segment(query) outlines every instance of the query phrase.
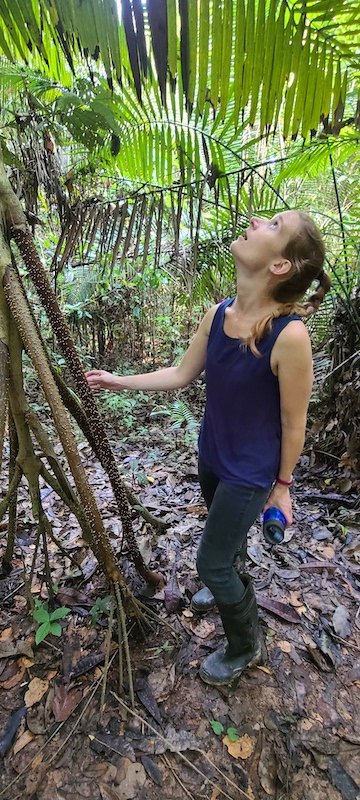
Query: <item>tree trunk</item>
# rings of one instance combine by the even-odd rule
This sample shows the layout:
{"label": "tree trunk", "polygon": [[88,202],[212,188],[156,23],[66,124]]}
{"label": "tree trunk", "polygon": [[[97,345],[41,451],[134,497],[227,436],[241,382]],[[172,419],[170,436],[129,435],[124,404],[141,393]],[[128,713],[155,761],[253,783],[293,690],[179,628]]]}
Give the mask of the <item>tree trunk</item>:
{"label": "tree trunk", "polygon": [[[49,356],[45,349],[34,318],[23,289],[19,275],[14,267],[8,241],[9,235],[15,239],[49,317],[50,324],[57,336],[83,405],[82,412],[92,433],[92,444],[109,475],[118,505],[124,531],[136,568],[142,576],[153,583],[158,583],[160,575],[153,574],[144,563],[136,543],[125,487],[121,482],[115,458],[107,441],[102,421],[83,374],[81,364],[44,269],[37,254],[19,202],[10,185],[2,166],[0,164],[0,217],[7,222],[7,230],[0,229],[0,456],[2,452],[2,441],[8,402],[10,418],[13,422],[10,474],[11,488],[0,505],[0,517],[9,508],[13,529],[16,523],[16,490],[22,475],[27,478],[34,515],[42,526],[43,515],[40,498],[39,475],[47,476],[52,485],[76,515],[81,525],[84,536],[89,543],[109,581],[118,585],[132,613],[137,612],[137,606],[126,584],[109,539],[79,456],[68,413],[61,398],[52,373]],[[44,392],[76,486],[76,495],[72,490],[43,428],[28,405],[23,387],[22,366],[22,346],[26,350],[36,370]],[[50,465],[53,475],[46,468],[34,451],[30,427]],[[13,541],[9,541],[5,556],[6,562],[12,554]]]}

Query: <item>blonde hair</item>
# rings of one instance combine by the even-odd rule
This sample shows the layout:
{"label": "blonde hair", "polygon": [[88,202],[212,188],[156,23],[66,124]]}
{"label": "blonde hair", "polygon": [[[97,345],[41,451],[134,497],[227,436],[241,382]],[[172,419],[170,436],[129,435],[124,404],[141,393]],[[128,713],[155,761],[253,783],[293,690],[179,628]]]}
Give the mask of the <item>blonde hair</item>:
{"label": "blonde hair", "polygon": [[[280,303],[278,309],[265,317],[256,324],[247,341],[247,345],[255,355],[261,355],[256,345],[271,328],[273,319],[284,315],[295,314],[302,316],[307,316],[317,311],[326,293],[330,289],[331,281],[329,277],[323,270],[325,251],[324,243],[320,232],[310,216],[304,212],[297,212],[302,223],[297,233],[288,241],[282,256],[291,263],[291,270],[279,280],[270,292],[270,298]],[[316,290],[308,299],[305,305],[301,305],[300,301],[314,280],[318,280],[318,286]]]}

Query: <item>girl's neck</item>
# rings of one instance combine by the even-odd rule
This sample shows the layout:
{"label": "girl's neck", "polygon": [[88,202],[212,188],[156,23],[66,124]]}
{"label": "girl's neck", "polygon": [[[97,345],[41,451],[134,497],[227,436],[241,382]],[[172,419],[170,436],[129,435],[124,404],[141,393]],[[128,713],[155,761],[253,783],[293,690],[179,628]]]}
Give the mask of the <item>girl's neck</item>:
{"label": "girl's neck", "polygon": [[264,316],[274,310],[278,307],[278,303],[270,298],[266,292],[264,285],[255,285],[254,280],[245,280],[242,275],[242,280],[237,280],[237,293],[232,307],[234,312],[251,317],[257,317],[262,314]]}

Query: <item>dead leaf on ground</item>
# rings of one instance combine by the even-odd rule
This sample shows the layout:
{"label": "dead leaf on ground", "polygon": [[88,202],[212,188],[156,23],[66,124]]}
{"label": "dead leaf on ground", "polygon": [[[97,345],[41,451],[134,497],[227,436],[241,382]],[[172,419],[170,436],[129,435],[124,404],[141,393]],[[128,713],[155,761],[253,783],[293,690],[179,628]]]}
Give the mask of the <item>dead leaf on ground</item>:
{"label": "dead leaf on ground", "polygon": [[14,661],[12,665],[13,669],[13,673],[5,680],[1,681],[1,688],[7,690],[11,689],[17,685],[22,682],[25,674],[25,666],[21,665],[19,669]]}
{"label": "dead leaf on ground", "polygon": [[155,672],[150,674],[148,677],[148,681],[152,692],[157,702],[166,699],[175,686],[175,664],[173,664],[169,667],[164,667],[159,669]]}
{"label": "dead leaf on ground", "polygon": [[277,764],[273,746],[269,743],[265,743],[262,748],[262,749],[258,765],[258,773],[261,785],[267,795],[274,797],[275,796],[277,776]]}
{"label": "dead leaf on ground", "polygon": [[163,787],[163,776],[161,771],[158,765],[148,756],[143,754],[140,757],[141,762],[145,770],[148,775],[158,786]]}
{"label": "dead leaf on ground", "polygon": [[26,730],[20,736],[17,740],[14,745],[13,751],[14,755],[15,755],[23,749],[28,744],[34,739],[34,734],[30,732],[32,731]]}
{"label": "dead leaf on ground", "polygon": [[202,639],[206,639],[214,633],[215,629],[215,624],[208,621],[204,619],[196,624],[190,622],[190,627],[194,634],[198,637]]}
{"label": "dead leaf on ground", "polygon": [[227,735],[222,740],[231,756],[237,759],[238,758],[245,759],[249,758],[253,751],[255,746],[255,739],[251,738],[247,733],[235,741],[231,741]]}
{"label": "dead leaf on ground", "polygon": [[31,680],[29,684],[28,689],[25,694],[24,700],[27,708],[31,707],[35,704],[39,702],[48,689],[49,687],[49,682],[36,677]]}
{"label": "dead leaf on ground", "polygon": [[0,634],[0,642],[11,639],[13,634],[12,627],[6,627]]}
{"label": "dead leaf on ground", "polygon": [[277,642],[277,647],[279,647],[279,649],[286,653],[290,653],[292,649],[292,644],[289,642],[285,640],[281,640]]}
{"label": "dead leaf on ground", "polygon": [[18,709],[11,714],[6,723],[4,732],[0,739],[0,757],[3,757],[7,753],[11,746],[13,740],[15,736],[17,730],[22,720],[26,714],[26,707],[21,707],[23,708]]}
{"label": "dead leaf on ground", "polygon": [[21,655],[25,655],[29,658],[33,659],[34,655],[33,651],[29,642],[24,641],[20,640],[15,643],[13,643],[8,639],[0,642],[0,658],[7,658],[16,656]]}
{"label": "dead leaf on ground", "polygon": [[351,683],[353,682],[360,681],[360,663],[357,663],[347,674],[344,680],[345,684]]}
{"label": "dead leaf on ground", "polygon": [[177,579],[176,573],[174,572],[171,577],[169,581],[166,585],[164,589],[164,603],[167,613],[173,613],[177,612],[181,605],[183,601],[183,596],[180,590]]}
{"label": "dead leaf on ground", "polygon": [[351,628],[349,622],[349,613],[346,607],[340,604],[336,609],[333,615],[332,620],[333,626],[336,633],[343,638],[349,637],[351,633]]}
{"label": "dead leaf on ground", "polygon": [[143,677],[140,677],[136,679],[134,688],[137,696],[140,701],[144,707],[156,721],[160,724],[162,723],[160,712],[149,682],[147,676]]}
{"label": "dead leaf on ground", "polygon": [[297,624],[301,622],[301,617],[293,607],[280,601],[274,600],[270,598],[263,595],[259,595],[256,593],[257,602],[260,607],[265,609],[271,612],[277,616],[287,621]]}
{"label": "dead leaf on ground", "polygon": [[146,773],[142,764],[138,762],[129,762],[125,777],[118,786],[116,793],[107,795],[102,793],[103,800],[132,800],[137,797],[139,792],[146,782]]}
{"label": "dead leaf on ground", "polygon": [[52,710],[55,720],[58,722],[67,720],[81,700],[83,696],[83,692],[82,689],[70,689],[68,684],[60,684],[55,685],[55,693],[52,706]]}

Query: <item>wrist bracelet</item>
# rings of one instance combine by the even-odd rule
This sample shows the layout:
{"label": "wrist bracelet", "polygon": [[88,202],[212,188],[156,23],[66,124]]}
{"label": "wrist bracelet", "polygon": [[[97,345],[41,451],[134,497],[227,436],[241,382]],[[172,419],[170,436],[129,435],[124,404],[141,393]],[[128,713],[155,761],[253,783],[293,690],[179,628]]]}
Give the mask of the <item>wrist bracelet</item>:
{"label": "wrist bracelet", "polygon": [[284,480],[279,477],[276,478],[276,483],[280,484],[281,485],[289,487],[291,486],[293,482],[293,478],[289,481]]}

